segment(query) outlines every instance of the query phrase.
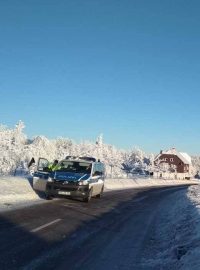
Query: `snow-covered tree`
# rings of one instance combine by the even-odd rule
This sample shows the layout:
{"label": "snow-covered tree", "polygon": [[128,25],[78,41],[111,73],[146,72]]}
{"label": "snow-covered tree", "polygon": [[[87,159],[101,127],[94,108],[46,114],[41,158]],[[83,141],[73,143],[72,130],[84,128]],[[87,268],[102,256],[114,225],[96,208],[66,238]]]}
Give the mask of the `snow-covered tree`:
{"label": "snow-covered tree", "polygon": [[104,143],[102,134],[100,134],[95,142],[87,141],[82,141],[81,143],[77,143],[70,139],[66,138],[59,138],[52,140],[50,140],[44,136],[37,136],[32,139],[27,139],[27,137],[24,133],[24,129],[25,125],[21,120],[13,129],[0,125],[0,149],[1,153],[0,160],[0,174],[14,174],[18,167],[26,169],[29,162],[33,157],[37,163],[39,157],[47,158],[50,161],[56,159],[60,160],[69,155],[76,156],[92,156],[104,162],[106,166],[107,176],[115,178],[118,177],[126,177],[127,173],[135,168],[147,168],[149,165],[150,159],[143,151],[138,148],[135,148],[130,151],[126,151],[116,148],[115,146]]}

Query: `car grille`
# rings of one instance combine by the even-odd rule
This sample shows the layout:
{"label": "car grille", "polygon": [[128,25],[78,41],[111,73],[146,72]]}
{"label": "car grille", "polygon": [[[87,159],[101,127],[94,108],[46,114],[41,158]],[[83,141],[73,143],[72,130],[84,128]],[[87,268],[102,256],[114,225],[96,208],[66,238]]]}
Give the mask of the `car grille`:
{"label": "car grille", "polygon": [[74,185],[74,182],[73,185],[67,184],[63,184],[63,180],[61,183],[55,182],[51,183],[47,183],[47,190],[64,191],[79,191],[83,192],[84,191],[88,191],[88,186],[84,186]]}
{"label": "car grille", "polygon": [[78,182],[71,181],[65,180],[66,181],[62,180],[54,180],[54,183],[61,184],[59,185],[64,185],[77,186],[78,184]]}
{"label": "car grille", "polygon": [[77,188],[73,187],[59,186],[54,186],[53,189],[56,190],[69,191],[75,191],[79,189],[76,187]]}

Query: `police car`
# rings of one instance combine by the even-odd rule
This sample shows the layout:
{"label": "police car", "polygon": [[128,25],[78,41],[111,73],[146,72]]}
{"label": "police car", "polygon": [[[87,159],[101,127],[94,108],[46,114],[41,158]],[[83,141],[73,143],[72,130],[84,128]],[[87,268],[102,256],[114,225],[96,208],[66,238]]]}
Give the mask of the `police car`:
{"label": "police car", "polygon": [[89,202],[92,197],[101,198],[104,189],[105,171],[105,167],[103,163],[99,161],[92,157],[81,157],[67,156],[65,159],[60,161],[55,168],[54,171],[49,171],[48,166],[49,163],[47,159],[40,158],[38,162],[37,170],[34,174],[33,179],[33,188],[40,191],[45,191],[46,199],[51,199],[54,197],[62,196],[78,198],[82,198],[84,201]]}

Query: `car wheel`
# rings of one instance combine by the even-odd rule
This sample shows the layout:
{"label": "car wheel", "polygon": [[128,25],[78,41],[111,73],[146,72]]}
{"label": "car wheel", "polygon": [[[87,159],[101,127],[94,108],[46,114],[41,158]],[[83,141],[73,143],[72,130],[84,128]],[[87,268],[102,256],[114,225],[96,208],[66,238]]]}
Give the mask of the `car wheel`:
{"label": "car wheel", "polygon": [[45,197],[47,201],[48,200],[52,200],[54,198],[48,194],[47,193]]}
{"label": "car wheel", "polygon": [[89,202],[90,201],[92,197],[93,189],[91,188],[88,193],[88,195],[85,199],[84,197],[84,202]]}
{"label": "car wheel", "polygon": [[100,194],[96,195],[96,198],[101,198],[103,195],[104,187],[102,187]]}

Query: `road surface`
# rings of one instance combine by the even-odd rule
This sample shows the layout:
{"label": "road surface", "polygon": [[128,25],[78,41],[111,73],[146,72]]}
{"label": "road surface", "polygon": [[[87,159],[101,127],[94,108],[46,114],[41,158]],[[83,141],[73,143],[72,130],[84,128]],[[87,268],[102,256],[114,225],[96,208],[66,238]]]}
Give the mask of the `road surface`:
{"label": "road surface", "polygon": [[106,192],[102,199],[93,198],[89,204],[77,200],[63,199],[57,199],[22,209],[0,213],[0,269],[4,270],[21,269],[25,270],[36,269],[60,269],[102,270],[109,269],[147,269],[142,260],[145,252],[148,252],[152,240],[152,231],[155,226],[159,226],[159,213],[165,213],[176,203],[174,194],[180,193],[184,197],[187,191],[187,186],[177,187],[145,188]]}

